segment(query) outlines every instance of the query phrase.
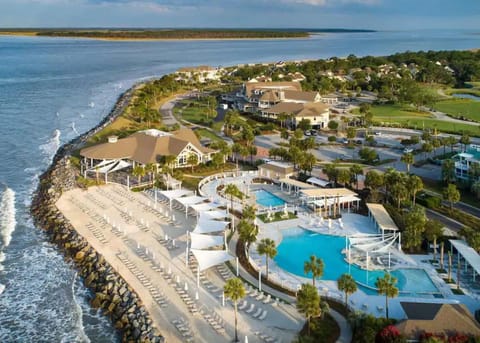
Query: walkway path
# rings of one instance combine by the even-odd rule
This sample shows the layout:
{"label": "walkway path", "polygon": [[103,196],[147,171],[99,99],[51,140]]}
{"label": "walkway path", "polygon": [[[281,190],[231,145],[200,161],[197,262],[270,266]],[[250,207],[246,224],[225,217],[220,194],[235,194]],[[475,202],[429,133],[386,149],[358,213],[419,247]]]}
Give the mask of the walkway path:
{"label": "walkway path", "polygon": [[[340,343],[350,343],[352,339],[352,331],[350,326],[345,317],[336,311],[331,308],[330,313],[334,319],[337,323],[340,329],[340,336],[337,342]],[[288,295],[270,287],[270,286],[262,284],[262,291],[267,293],[286,302],[294,304],[296,301],[295,297]],[[240,265],[239,270],[240,277],[250,283],[254,285],[258,285],[258,280],[254,277]],[[236,232],[229,243],[229,249],[231,253],[235,254],[238,237]]]}

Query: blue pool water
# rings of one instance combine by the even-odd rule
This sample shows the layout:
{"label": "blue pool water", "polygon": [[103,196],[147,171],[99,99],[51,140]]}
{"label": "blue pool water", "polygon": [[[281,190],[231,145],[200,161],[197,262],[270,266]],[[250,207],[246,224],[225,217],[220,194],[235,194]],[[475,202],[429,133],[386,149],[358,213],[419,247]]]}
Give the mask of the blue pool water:
{"label": "blue pool water", "polygon": [[[345,247],[345,238],[343,237],[324,235],[297,228],[292,229],[282,230],[283,238],[281,244],[277,247],[278,253],[274,260],[278,266],[287,271],[297,275],[311,277],[311,275],[305,275],[303,271],[304,263],[313,254],[322,259],[325,265],[324,272],[322,279],[327,280],[337,280],[342,274],[350,272],[356,281],[367,286],[361,289],[369,294],[376,294],[375,290],[368,288],[369,287],[374,287],[377,278],[384,275],[384,271],[365,271],[353,265],[349,266],[344,260],[344,256],[340,253]],[[438,290],[429,277],[423,269],[397,269],[390,273],[398,279],[397,285],[402,295],[421,295],[421,293],[437,293]]]}
{"label": "blue pool water", "polygon": [[272,207],[284,205],[285,201],[271,193],[262,189],[255,191],[256,200],[257,204],[261,205],[265,207],[269,207],[272,206]]}

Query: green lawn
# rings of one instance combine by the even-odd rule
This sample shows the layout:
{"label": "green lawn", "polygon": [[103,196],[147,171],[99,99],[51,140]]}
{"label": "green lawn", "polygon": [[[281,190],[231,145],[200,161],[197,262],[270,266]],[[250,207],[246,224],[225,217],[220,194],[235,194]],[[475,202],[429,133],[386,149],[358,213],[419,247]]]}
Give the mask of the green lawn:
{"label": "green lawn", "polygon": [[209,130],[201,128],[200,129],[196,129],[195,132],[198,133],[200,137],[208,138],[212,140],[213,141],[222,141],[222,138],[221,138],[213,132]]}
{"label": "green lawn", "polygon": [[397,105],[378,105],[372,106],[373,121],[382,125],[395,125],[417,129],[429,128],[432,129],[437,129],[444,132],[454,132],[458,133],[463,131],[467,131],[475,135],[480,135],[480,130],[478,126],[474,125],[454,123],[444,121],[433,118],[429,113],[417,111],[412,107]]}
{"label": "green lawn", "polygon": [[194,100],[190,99],[178,102],[174,109],[174,113],[178,118],[183,119],[192,123],[207,126],[211,125],[217,113],[213,113],[211,108],[209,108],[207,104],[201,100]]}
{"label": "green lawn", "polygon": [[471,119],[476,121],[480,121],[480,101],[476,101],[468,99],[451,99],[437,102],[434,107],[438,110],[456,117],[463,117]]}

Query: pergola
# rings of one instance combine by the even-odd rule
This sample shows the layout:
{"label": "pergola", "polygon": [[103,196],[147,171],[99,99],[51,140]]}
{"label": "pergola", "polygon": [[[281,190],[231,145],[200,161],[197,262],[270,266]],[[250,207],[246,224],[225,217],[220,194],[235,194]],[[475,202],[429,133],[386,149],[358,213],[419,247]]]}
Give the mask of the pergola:
{"label": "pergola", "polygon": [[480,274],[480,255],[471,247],[463,240],[452,240],[452,239],[448,241],[451,243],[451,249],[453,253],[453,248],[457,249],[458,255],[458,261],[459,265],[461,261],[460,256],[464,257],[465,263],[465,270],[466,272],[469,264],[472,269],[472,278],[474,282],[476,278],[476,274]]}
{"label": "pergola", "polygon": [[[367,207],[369,211],[369,216],[370,220],[374,222],[375,226],[379,232],[381,232],[383,238],[385,231],[389,231],[396,232],[399,230],[397,226],[386,210],[383,205],[379,204],[371,203],[366,203]],[[399,250],[401,250],[401,237],[399,232]]]}
{"label": "pergola", "polygon": [[306,182],[310,184],[315,185],[321,187],[325,187],[331,184],[329,183],[331,182],[324,180],[320,179],[316,177],[310,177]]}
{"label": "pergola", "polygon": [[316,188],[316,186],[309,184],[293,179],[288,178],[284,178],[279,180],[281,189],[283,191],[284,184],[287,188],[289,193],[293,192],[291,191],[293,190],[295,194],[296,192],[297,194],[300,189],[302,189]]}
{"label": "pergola", "polygon": [[312,204],[314,211],[318,207],[324,210],[326,214],[330,215],[333,211],[334,215],[337,208],[340,210],[346,207],[349,213],[352,202],[355,203],[357,208],[361,199],[357,197],[356,193],[346,188],[312,188],[310,189],[303,189],[300,191],[301,197],[304,199],[305,203]]}

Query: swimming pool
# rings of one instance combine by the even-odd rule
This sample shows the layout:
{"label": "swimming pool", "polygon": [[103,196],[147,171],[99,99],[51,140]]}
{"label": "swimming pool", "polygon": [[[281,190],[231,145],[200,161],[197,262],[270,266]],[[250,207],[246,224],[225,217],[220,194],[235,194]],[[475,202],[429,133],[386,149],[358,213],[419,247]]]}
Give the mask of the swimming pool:
{"label": "swimming pool", "polygon": [[261,189],[254,191],[256,198],[256,203],[265,207],[268,207],[272,206],[272,207],[284,205],[285,201],[273,194],[265,190]]}
{"label": "swimming pool", "polygon": [[[311,275],[305,275],[303,271],[304,263],[313,254],[323,259],[325,265],[323,279],[336,281],[342,274],[350,272],[351,274],[358,283],[368,286],[360,288],[368,294],[376,294],[375,290],[368,287],[375,287],[376,279],[384,275],[385,271],[367,271],[353,265],[349,266],[341,252],[345,247],[345,237],[340,237],[320,234],[299,228],[291,228],[293,229],[282,230],[283,238],[281,243],[277,248],[278,253],[274,260],[278,266],[287,271],[296,275],[304,277],[311,277]],[[431,280],[427,273],[422,269],[415,269],[405,268],[392,271],[391,274],[397,278],[397,286],[403,296],[423,296],[433,293],[438,293],[438,290]]]}

